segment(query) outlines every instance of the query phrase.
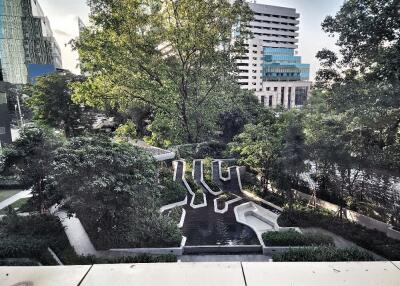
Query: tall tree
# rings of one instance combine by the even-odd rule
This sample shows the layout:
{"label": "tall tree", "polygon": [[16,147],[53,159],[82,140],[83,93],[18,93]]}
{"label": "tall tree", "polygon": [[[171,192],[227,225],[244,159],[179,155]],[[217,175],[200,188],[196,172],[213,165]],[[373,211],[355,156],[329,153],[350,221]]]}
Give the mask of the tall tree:
{"label": "tall tree", "polygon": [[128,247],[159,246],[161,241],[165,245],[177,246],[181,239],[180,231],[174,224],[159,213],[160,202],[159,204],[160,191],[157,181],[155,160],[144,151],[125,143],[113,143],[108,137],[77,137],[72,139],[65,145],[57,150],[52,166],[51,178],[52,188],[58,191],[65,199],[70,212],[75,213],[84,222],[87,229],[94,239],[101,240],[104,244],[100,247],[111,248],[119,244]]}
{"label": "tall tree", "polygon": [[70,84],[82,81],[84,78],[68,73],[63,74],[55,73],[37,78],[35,83],[26,87],[24,91],[29,97],[27,101],[28,106],[32,109],[34,115],[33,119],[52,127],[64,130],[66,136],[69,137],[76,135],[90,124],[89,118],[84,116],[83,107],[72,102]]}
{"label": "tall tree", "polygon": [[51,170],[51,164],[54,157],[54,152],[61,144],[61,139],[54,134],[51,130],[36,126],[28,126],[21,129],[20,138],[13,143],[10,148],[5,150],[1,155],[0,161],[3,165],[2,172],[7,174],[17,174],[25,185],[32,185],[33,204],[37,210],[43,213],[52,205],[59,200],[57,194],[53,192],[51,188],[48,188],[48,175]]}
{"label": "tall tree", "polygon": [[[161,129],[167,128],[173,142],[198,142],[207,138],[215,128],[219,112],[229,105],[234,104],[241,93],[234,80],[234,57],[244,51],[243,40],[247,37],[246,24],[251,18],[251,13],[245,1],[211,0],[162,0],[143,1],[139,0],[90,0],[92,26],[88,27],[76,45],[83,63],[83,70],[91,75],[86,81],[75,85],[75,100],[92,106],[101,107],[111,105],[123,110],[143,101],[157,109],[155,117],[164,123]],[[156,133],[160,123],[150,128]]]}

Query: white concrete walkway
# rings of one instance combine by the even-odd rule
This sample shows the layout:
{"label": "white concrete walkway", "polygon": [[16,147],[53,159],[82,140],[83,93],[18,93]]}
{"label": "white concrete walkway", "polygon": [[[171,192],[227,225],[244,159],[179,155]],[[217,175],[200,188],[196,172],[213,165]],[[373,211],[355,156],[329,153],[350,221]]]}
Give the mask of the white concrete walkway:
{"label": "white concrete walkway", "polygon": [[60,218],[62,224],[65,228],[66,234],[71,245],[75,250],[78,255],[88,256],[89,255],[98,255],[98,252],[96,250],[83,226],[78,218],[74,217],[68,219],[67,212],[57,210],[53,213]]}
{"label": "white concrete walkway", "polygon": [[1,202],[0,203],[0,210],[1,210],[11,205],[21,199],[31,197],[32,195],[31,190],[24,190],[26,191],[22,191],[7,199]]}
{"label": "white concrete walkway", "polygon": [[129,286],[133,285],[150,286],[220,286],[224,285],[235,286],[263,286],[268,285],[293,286],[398,286],[400,279],[400,270],[395,262],[341,262],[319,263],[281,263],[259,262],[227,262],[223,263],[171,263],[149,264],[129,264],[78,266],[23,267],[0,267],[0,285],[8,286],[16,285],[53,286]]}

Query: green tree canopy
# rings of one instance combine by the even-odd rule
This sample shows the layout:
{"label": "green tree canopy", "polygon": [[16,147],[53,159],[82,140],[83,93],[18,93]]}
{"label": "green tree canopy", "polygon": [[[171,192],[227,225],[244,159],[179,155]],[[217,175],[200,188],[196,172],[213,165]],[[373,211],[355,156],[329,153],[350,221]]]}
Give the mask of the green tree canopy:
{"label": "green tree canopy", "polygon": [[26,87],[23,91],[30,97],[27,101],[28,106],[31,108],[35,120],[54,128],[62,129],[67,137],[75,136],[81,131],[89,126],[90,122],[89,118],[84,116],[84,108],[79,105],[72,102],[72,92],[70,86],[70,84],[82,81],[84,79],[80,76],[76,76],[68,72],[64,74],[56,73],[43,76],[37,78],[35,83]]}
{"label": "green tree canopy", "polygon": [[181,236],[175,224],[167,218],[163,217],[159,212],[159,190],[156,174],[156,164],[152,157],[144,151],[125,143],[114,143],[104,137],[78,137],[73,139],[64,146],[57,150],[52,166],[53,170],[51,174],[52,188],[60,192],[66,201],[70,211],[76,213],[94,239],[100,239],[103,243],[100,247],[110,247],[120,245],[135,247],[158,245],[176,245],[180,243]]}
{"label": "green tree canopy", "polygon": [[[202,141],[212,134],[216,127],[219,112],[236,103],[242,92],[235,82],[234,75],[235,68],[234,57],[243,51],[243,40],[247,35],[245,24],[251,17],[251,13],[245,1],[211,0],[200,1],[194,0],[175,1],[171,0],[164,1],[158,0],[145,1],[133,0],[90,0],[92,26],[88,27],[76,43],[83,65],[83,70],[90,75],[86,82],[75,84],[74,100],[95,107],[113,106],[123,110],[144,102],[156,109],[155,120],[149,130],[162,137],[160,141],[170,141],[177,143]],[[235,29],[236,41],[233,41],[233,28]]]}
{"label": "green tree canopy", "polygon": [[25,185],[32,185],[33,204],[39,212],[43,212],[53,205],[59,199],[57,195],[48,188],[48,175],[50,172],[55,150],[62,144],[62,139],[47,128],[32,125],[26,126],[21,130],[20,138],[13,143],[10,147],[0,154],[2,158],[0,160],[3,164],[2,172],[6,174],[17,174],[22,180]]}

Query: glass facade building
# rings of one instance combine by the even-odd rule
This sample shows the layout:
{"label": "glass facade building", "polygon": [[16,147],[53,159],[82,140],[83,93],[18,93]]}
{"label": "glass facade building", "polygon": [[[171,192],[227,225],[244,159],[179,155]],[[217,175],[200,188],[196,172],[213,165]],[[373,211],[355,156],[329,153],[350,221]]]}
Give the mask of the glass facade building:
{"label": "glass facade building", "polygon": [[263,62],[262,66],[263,80],[268,81],[292,81],[309,80],[310,66],[309,64],[302,64],[300,56],[295,56],[295,50],[288,48],[277,48],[265,47],[263,53]]}
{"label": "glass facade building", "polygon": [[7,98],[6,93],[0,92],[0,147],[1,147],[5,144],[7,144],[11,143],[11,137],[10,120],[7,103]]}
{"label": "glass facade building", "polygon": [[25,84],[39,75],[54,71],[62,66],[60,49],[53,36],[48,20],[45,16],[37,0],[0,0],[0,59],[1,69],[0,80],[15,84]]}

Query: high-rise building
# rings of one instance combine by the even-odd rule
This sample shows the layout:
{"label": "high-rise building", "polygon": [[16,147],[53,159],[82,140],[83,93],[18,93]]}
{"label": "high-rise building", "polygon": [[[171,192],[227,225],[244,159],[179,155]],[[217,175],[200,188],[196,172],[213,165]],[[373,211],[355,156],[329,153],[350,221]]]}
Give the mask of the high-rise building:
{"label": "high-rise building", "polygon": [[62,68],[61,54],[60,49],[52,33],[48,19],[44,14],[37,0],[0,0],[0,59],[1,69],[0,80],[15,84],[25,84],[34,80],[35,77],[48,73],[55,72],[57,68]]}
{"label": "high-rise building", "polygon": [[252,3],[248,3],[254,14],[253,20],[248,23],[248,28],[252,33],[252,38],[246,41],[246,53],[241,57],[237,59],[238,75],[238,81],[242,88],[250,90],[254,90],[256,95],[262,104],[268,107],[276,107],[280,105],[289,109],[296,106],[302,106],[307,98],[311,84],[309,80],[309,74],[310,66],[301,62],[301,57],[296,55],[298,36],[299,15],[295,9]]}
{"label": "high-rise building", "polygon": [[6,93],[4,93],[0,92],[0,149],[4,144],[8,144],[11,143],[11,135],[10,122],[10,118],[8,110],[7,99]]}

